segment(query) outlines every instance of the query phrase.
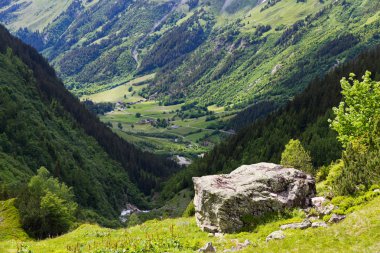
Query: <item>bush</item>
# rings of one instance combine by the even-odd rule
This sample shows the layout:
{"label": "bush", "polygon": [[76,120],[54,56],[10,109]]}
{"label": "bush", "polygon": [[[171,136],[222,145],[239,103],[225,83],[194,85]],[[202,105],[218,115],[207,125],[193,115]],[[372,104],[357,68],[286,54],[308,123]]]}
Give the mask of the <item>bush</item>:
{"label": "bush", "polygon": [[191,217],[195,215],[195,206],[193,200],[188,204],[188,205],[183,214],[182,217]]}
{"label": "bush", "polygon": [[139,218],[137,214],[135,213],[134,213],[130,215],[128,219],[128,227],[130,227],[138,225],[142,223]]}
{"label": "bush", "polygon": [[301,144],[299,140],[295,140],[291,139],[287,145],[286,144],[285,149],[281,156],[281,165],[286,166],[294,167],[296,169],[304,171],[309,173],[313,173],[313,169],[309,152],[306,151]]}
{"label": "bush", "polygon": [[369,150],[363,154],[350,147],[343,153],[344,167],[341,173],[336,179],[336,181],[334,184],[334,189],[336,193],[342,195],[357,194],[366,190],[370,188],[372,185],[380,182],[380,150]]}
{"label": "bush", "polygon": [[75,220],[75,213],[78,205],[73,201],[74,197],[72,190],[63,183],[59,183],[57,179],[50,177],[50,174],[46,168],[43,167],[38,170],[38,174],[32,178],[24,191],[20,195],[17,200],[16,204],[19,209],[23,227],[30,236],[37,238],[45,238],[49,236],[56,236],[61,234],[67,232]]}

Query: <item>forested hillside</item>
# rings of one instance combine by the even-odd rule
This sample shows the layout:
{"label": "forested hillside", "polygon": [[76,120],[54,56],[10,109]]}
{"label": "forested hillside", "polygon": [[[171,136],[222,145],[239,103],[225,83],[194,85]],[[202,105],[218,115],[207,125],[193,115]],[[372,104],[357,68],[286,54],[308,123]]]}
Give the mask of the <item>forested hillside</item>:
{"label": "forested hillside", "polygon": [[[270,162],[279,163],[281,159],[281,154],[290,139],[300,139],[305,149],[309,151],[314,168],[329,164],[340,158],[342,149],[335,132],[330,129],[328,120],[333,118],[332,108],[338,105],[341,100],[341,90],[340,81],[342,77],[348,77],[350,73],[356,73],[359,78],[368,70],[372,72],[374,80],[380,80],[380,64],[377,60],[380,56],[380,46],[375,48],[362,54],[350,62],[335,68],[322,78],[314,79],[305,91],[297,96],[282,109],[240,130],[237,134],[217,146],[202,159],[198,159],[195,163],[172,178],[167,184],[164,190],[164,196],[171,196],[174,192],[192,185],[192,177],[197,176],[229,172],[243,164],[251,164],[259,162]],[[241,125],[247,122],[244,116],[253,114],[248,111],[242,113],[243,117],[236,117],[230,124]]]}
{"label": "forested hillside", "polygon": [[[61,8],[61,13],[51,21],[37,28],[31,25],[23,24],[28,29],[20,29],[19,20],[25,20],[24,16],[17,16],[6,3],[3,7],[3,17],[6,10],[15,15],[14,19],[4,21],[22,39],[40,50],[54,66],[68,88],[78,96],[90,94],[123,84],[138,76],[156,72],[155,78],[140,94],[147,98],[159,100],[167,104],[186,102],[196,102],[203,106],[216,105],[239,109],[251,105],[264,114],[278,108],[304,89],[311,80],[318,76],[322,76],[334,66],[353,58],[366,49],[378,43],[380,39],[377,34],[380,24],[380,4],[376,1],[336,0],[299,0],[261,1],[254,0],[240,1],[188,0],[132,1],[111,1],[102,0],[89,2],[74,0],[67,2],[67,6]],[[262,102],[272,104],[265,111],[261,108]],[[27,8],[19,6],[20,11]]]}
{"label": "forested hillside", "polygon": [[[36,50],[10,35],[4,27],[0,27],[0,130],[0,191],[2,199],[17,195],[29,179],[41,166],[45,166],[53,175],[73,188],[76,200],[83,208],[92,210],[105,217],[112,219],[118,216],[120,211],[128,201],[139,205],[146,206],[142,192],[150,194],[160,181],[171,174],[177,169],[176,165],[169,160],[141,152],[112,132],[81,104],[77,98],[67,91],[62,83],[55,77],[55,72],[46,61]],[[92,216],[96,217],[95,212]]]}

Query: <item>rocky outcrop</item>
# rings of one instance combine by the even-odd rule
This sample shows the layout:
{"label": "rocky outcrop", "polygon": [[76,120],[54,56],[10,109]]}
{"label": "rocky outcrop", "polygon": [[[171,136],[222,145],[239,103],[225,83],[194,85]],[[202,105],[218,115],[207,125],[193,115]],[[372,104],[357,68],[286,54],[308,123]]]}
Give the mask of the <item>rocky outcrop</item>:
{"label": "rocky outcrop", "polygon": [[268,213],[281,211],[286,208],[299,207],[305,207],[311,204],[311,199],[315,193],[315,182],[313,178],[305,173],[292,168],[284,168],[283,166],[269,163],[261,163],[252,165],[244,165],[229,174],[223,175],[216,175],[193,178],[195,190],[195,196],[194,200],[197,224],[203,230],[209,232],[235,232],[243,228],[245,218],[252,216],[261,216]]}

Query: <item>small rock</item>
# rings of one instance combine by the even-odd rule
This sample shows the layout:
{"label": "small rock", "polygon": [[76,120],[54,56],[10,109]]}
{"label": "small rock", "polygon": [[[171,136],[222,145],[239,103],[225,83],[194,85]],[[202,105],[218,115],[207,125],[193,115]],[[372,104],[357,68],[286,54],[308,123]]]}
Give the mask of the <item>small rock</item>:
{"label": "small rock", "polygon": [[214,235],[215,237],[219,237],[219,238],[224,236],[224,234],[222,233],[215,233]]}
{"label": "small rock", "polygon": [[347,217],[344,215],[333,214],[330,219],[329,222],[330,223],[337,223],[341,221]]}
{"label": "small rock", "polygon": [[294,223],[282,225],[280,228],[282,229],[280,230],[293,229],[305,229],[311,227],[312,223],[307,219],[306,218],[303,222],[299,223]]}
{"label": "small rock", "polygon": [[216,252],[216,250],[213,246],[211,242],[208,242],[204,247],[199,249],[198,252],[202,252],[207,253]]}
{"label": "small rock", "polygon": [[320,213],[324,215],[328,215],[332,213],[332,212],[335,208],[335,206],[331,204],[330,204],[326,206],[322,209]]}
{"label": "small rock", "polygon": [[271,240],[281,240],[285,238],[285,235],[283,231],[279,230],[280,231],[275,231],[271,233],[271,234],[267,236],[266,240],[267,242]]}
{"label": "small rock", "polygon": [[319,217],[315,216],[311,216],[307,218],[312,222],[319,220]]}
{"label": "small rock", "polygon": [[209,233],[208,236],[209,237],[214,237],[214,234],[213,233]]}
{"label": "small rock", "polygon": [[249,240],[245,240],[244,243],[238,243],[237,246],[237,250],[241,250],[249,246],[250,244],[251,246],[251,242]]}
{"label": "small rock", "polygon": [[327,222],[313,222],[311,226],[313,228],[324,227],[328,227],[326,223]]}
{"label": "small rock", "polygon": [[324,203],[327,201],[326,198],[322,197],[315,197],[311,199],[312,205],[314,207],[317,209],[322,208]]}
{"label": "small rock", "polygon": [[374,192],[376,193],[380,193],[380,189],[375,189]]}

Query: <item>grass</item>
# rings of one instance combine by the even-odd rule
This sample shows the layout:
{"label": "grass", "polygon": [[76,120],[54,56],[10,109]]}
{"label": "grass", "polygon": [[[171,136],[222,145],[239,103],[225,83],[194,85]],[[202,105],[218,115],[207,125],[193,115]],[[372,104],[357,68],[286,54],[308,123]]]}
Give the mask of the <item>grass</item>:
{"label": "grass", "polygon": [[0,252],[3,252],[1,246],[1,242],[9,240],[27,240],[28,236],[27,235],[22,228],[20,223],[18,210],[15,208],[14,203],[15,199],[11,199],[6,201],[0,201]]}
{"label": "grass", "polygon": [[[128,103],[129,102],[133,103],[145,99],[137,94],[142,89],[147,86],[144,84],[154,78],[154,74],[149,75],[143,76],[130,81],[124,84],[118,86],[109,90],[90,95],[81,96],[81,100],[85,100],[87,99],[91,100],[96,103],[103,102],[118,102],[120,101]],[[132,88],[132,91],[128,90]]]}
{"label": "grass", "polygon": [[[341,223],[324,228],[301,230],[285,230],[286,239],[279,241],[272,241],[268,243],[264,240],[268,234],[279,229],[279,225],[302,220],[298,215],[288,219],[282,219],[258,226],[254,231],[226,235],[220,238],[210,237],[198,228],[193,217],[161,220],[153,220],[131,228],[115,230],[103,228],[96,225],[83,225],[72,232],[57,238],[40,241],[29,241],[25,243],[34,252],[154,252],[193,252],[210,240],[220,252],[248,239],[253,243],[242,252],[376,252],[380,247],[380,198],[378,197],[365,205],[359,210],[349,215]],[[9,240],[2,243],[4,252],[14,252],[21,244],[15,240]]]}
{"label": "grass", "polygon": [[[211,149],[217,143],[227,135],[221,132],[215,135],[215,129],[210,129],[210,125],[215,124],[220,120],[225,121],[234,116],[225,114],[224,107],[210,106],[209,110],[214,112],[220,119],[206,121],[206,116],[192,119],[186,119],[182,120],[177,116],[176,111],[181,109],[182,104],[167,106],[160,105],[158,101],[143,101],[132,105],[124,109],[119,108],[112,112],[99,117],[104,122],[108,122],[112,124],[113,130],[126,140],[135,144],[145,150],[164,155],[176,155],[174,154],[184,155],[190,158],[196,155],[204,153]],[[96,102],[114,102],[119,100],[124,94],[123,90],[128,90],[128,85],[124,85],[111,90],[84,97],[92,100]],[[143,124],[141,121],[145,119],[171,119],[171,126],[164,128],[158,128],[154,127],[150,124]],[[203,146],[203,141],[205,137],[213,135],[207,139],[213,144],[207,146]],[[124,102],[130,101],[129,94]],[[141,114],[141,117],[136,117],[137,112]],[[123,127],[119,130],[119,122]]]}

